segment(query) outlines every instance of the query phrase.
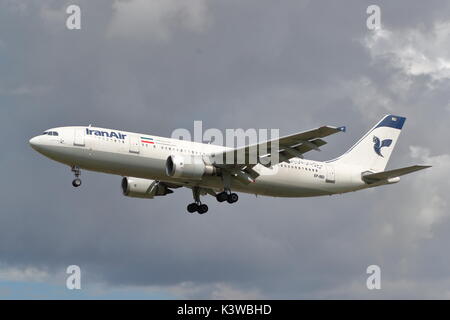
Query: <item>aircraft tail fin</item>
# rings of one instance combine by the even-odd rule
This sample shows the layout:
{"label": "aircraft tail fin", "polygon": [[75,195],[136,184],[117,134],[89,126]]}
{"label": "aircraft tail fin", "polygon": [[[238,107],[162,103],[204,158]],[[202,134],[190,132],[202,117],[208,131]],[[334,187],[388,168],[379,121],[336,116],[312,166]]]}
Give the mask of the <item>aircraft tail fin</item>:
{"label": "aircraft tail fin", "polygon": [[358,166],[374,172],[379,172],[385,169],[389,159],[397,141],[406,118],[404,117],[392,115],[386,115],[352,147],[348,151],[338,158],[330,161],[333,161]]}

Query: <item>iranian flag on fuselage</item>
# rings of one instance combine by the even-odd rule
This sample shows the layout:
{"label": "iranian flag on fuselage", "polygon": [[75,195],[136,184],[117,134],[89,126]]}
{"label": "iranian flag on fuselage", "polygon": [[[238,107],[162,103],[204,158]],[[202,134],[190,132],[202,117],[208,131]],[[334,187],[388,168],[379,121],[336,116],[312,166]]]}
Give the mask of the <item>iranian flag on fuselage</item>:
{"label": "iranian flag on fuselage", "polygon": [[141,142],[144,143],[154,144],[154,142],[152,138],[145,137],[141,137]]}

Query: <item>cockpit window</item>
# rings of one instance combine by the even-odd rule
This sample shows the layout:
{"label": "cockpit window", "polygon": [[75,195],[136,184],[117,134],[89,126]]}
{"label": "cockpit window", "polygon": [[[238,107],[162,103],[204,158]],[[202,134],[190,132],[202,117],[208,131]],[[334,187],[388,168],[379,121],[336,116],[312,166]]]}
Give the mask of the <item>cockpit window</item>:
{"label": "cockpit window", "polygon": [[44,132],[43,135],[57,136],[59,135],[58,132],[54,131],[46,131],[48,132]]}

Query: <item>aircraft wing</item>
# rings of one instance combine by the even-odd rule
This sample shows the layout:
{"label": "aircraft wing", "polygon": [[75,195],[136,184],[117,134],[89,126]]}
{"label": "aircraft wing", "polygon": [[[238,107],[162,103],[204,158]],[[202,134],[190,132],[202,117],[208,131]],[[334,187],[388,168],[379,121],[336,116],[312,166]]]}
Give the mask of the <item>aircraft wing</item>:
{"label": "aircraft wing", "polygon": [[394,178],[397,177],[417,171],[425,169],[430,167],[432,166],[422,165],[413,165],[415,166],[406,167],[392,170],[375,173],[374,173],[363,175],[362,179],[368,183],[372,183],[377,182],[381,180],[386,180],[390,178]]}
{"label": "aircraft wing", "polygon": [[[311,150],[315,150],[320,151],[319,147],[327,143],[321,138],[337,133],[345,131],[345,127],[339,127],[323,126],[318,128],[294,134],[271,140],[226,151],[220,154],[213,154],[214,163],[229,165],[247,165],[260,163],[268,166],[277,164],[295,157],[302,157],[303,154]],[[268,158],[276,152],[279,157],[279,161],[264,161],[262,160]]]}
{"label": "aircraft wing", "polygon": [[340,132],[345,132],[345,127],[322,126],[318,128],[259,143],[224,151],[224,152],[209,155],[211,163],[217,167],[230,171],[232,175],[236,176],[243,181],[252,182],[259,174],[252,169],[257,163],[269,167],[288,160],[294,157],[303,158],[303,154],[309,151],[314,150],[320,151],[319,147],[327,143],[321,138]]}

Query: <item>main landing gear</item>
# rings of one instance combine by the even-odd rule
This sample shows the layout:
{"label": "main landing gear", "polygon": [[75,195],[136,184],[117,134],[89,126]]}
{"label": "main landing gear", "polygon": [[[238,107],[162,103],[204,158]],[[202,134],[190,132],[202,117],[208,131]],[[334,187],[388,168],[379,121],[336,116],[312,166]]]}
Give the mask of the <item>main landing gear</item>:
{"label": "main landing gear", "polygon": [[208,210],[208,206],[205,204],[192,203],[187,206],[187,209],[190,214],[191,213],[198,212],[199,214],[203,214],[207,212]]}
{"label": "main landing gear", "polygon": [[198,187],[193,187],[192,189],[194,200],[195,202],[188,205],[187,207],[187,211],[190,213],[198,212],[199,214],[203,214],[207,212],[208,211],[208,207],[206,204],[202,204],[200,200],[200,188]]}
{"label": "main landing gear", "polygon": [[231,176],[229,172],[225,172],[222,176],[224,191],[217,194],[216,198],[218,202],[222,202],[226,201],[231,204],[237,202],[239,197],[236,193],[232,193],[231,190]]}
{"label": "main landing gear", "polygon": [[218,202],[222,202],[226,201],[231,204],[237,202],[239,198],[237,194],[235,193],[231,193],[231,191],[230,190],[226,190],[222,192],[217,194],[216,197],[216,198]]}
{"label": "main landing gear", "polygon": [[72,182],[72,186],[75,187],[80,187],[82,183],[80,178],[79,180],[79,177],[81,173],[79,167],[75,166],[72,166],[71,169],[75,176],[75,178]]}
{"label": "main landing gear", "polygon": [[[187,212],[192,213],[196,212],[200,214],[204,214],[208,211],[208,207],[206,204],[202,204],[200,200],[200,188],[198,187],[193,187],[192,189],[194,200],[194,202],[189,204],[187,207]],[[223,202],[226,201],[231,204],[237,202],[239,197],[236,193],[232,193],[230,189],[226,188],[225,191],[216,194],[216,198],[219,202]]]}

